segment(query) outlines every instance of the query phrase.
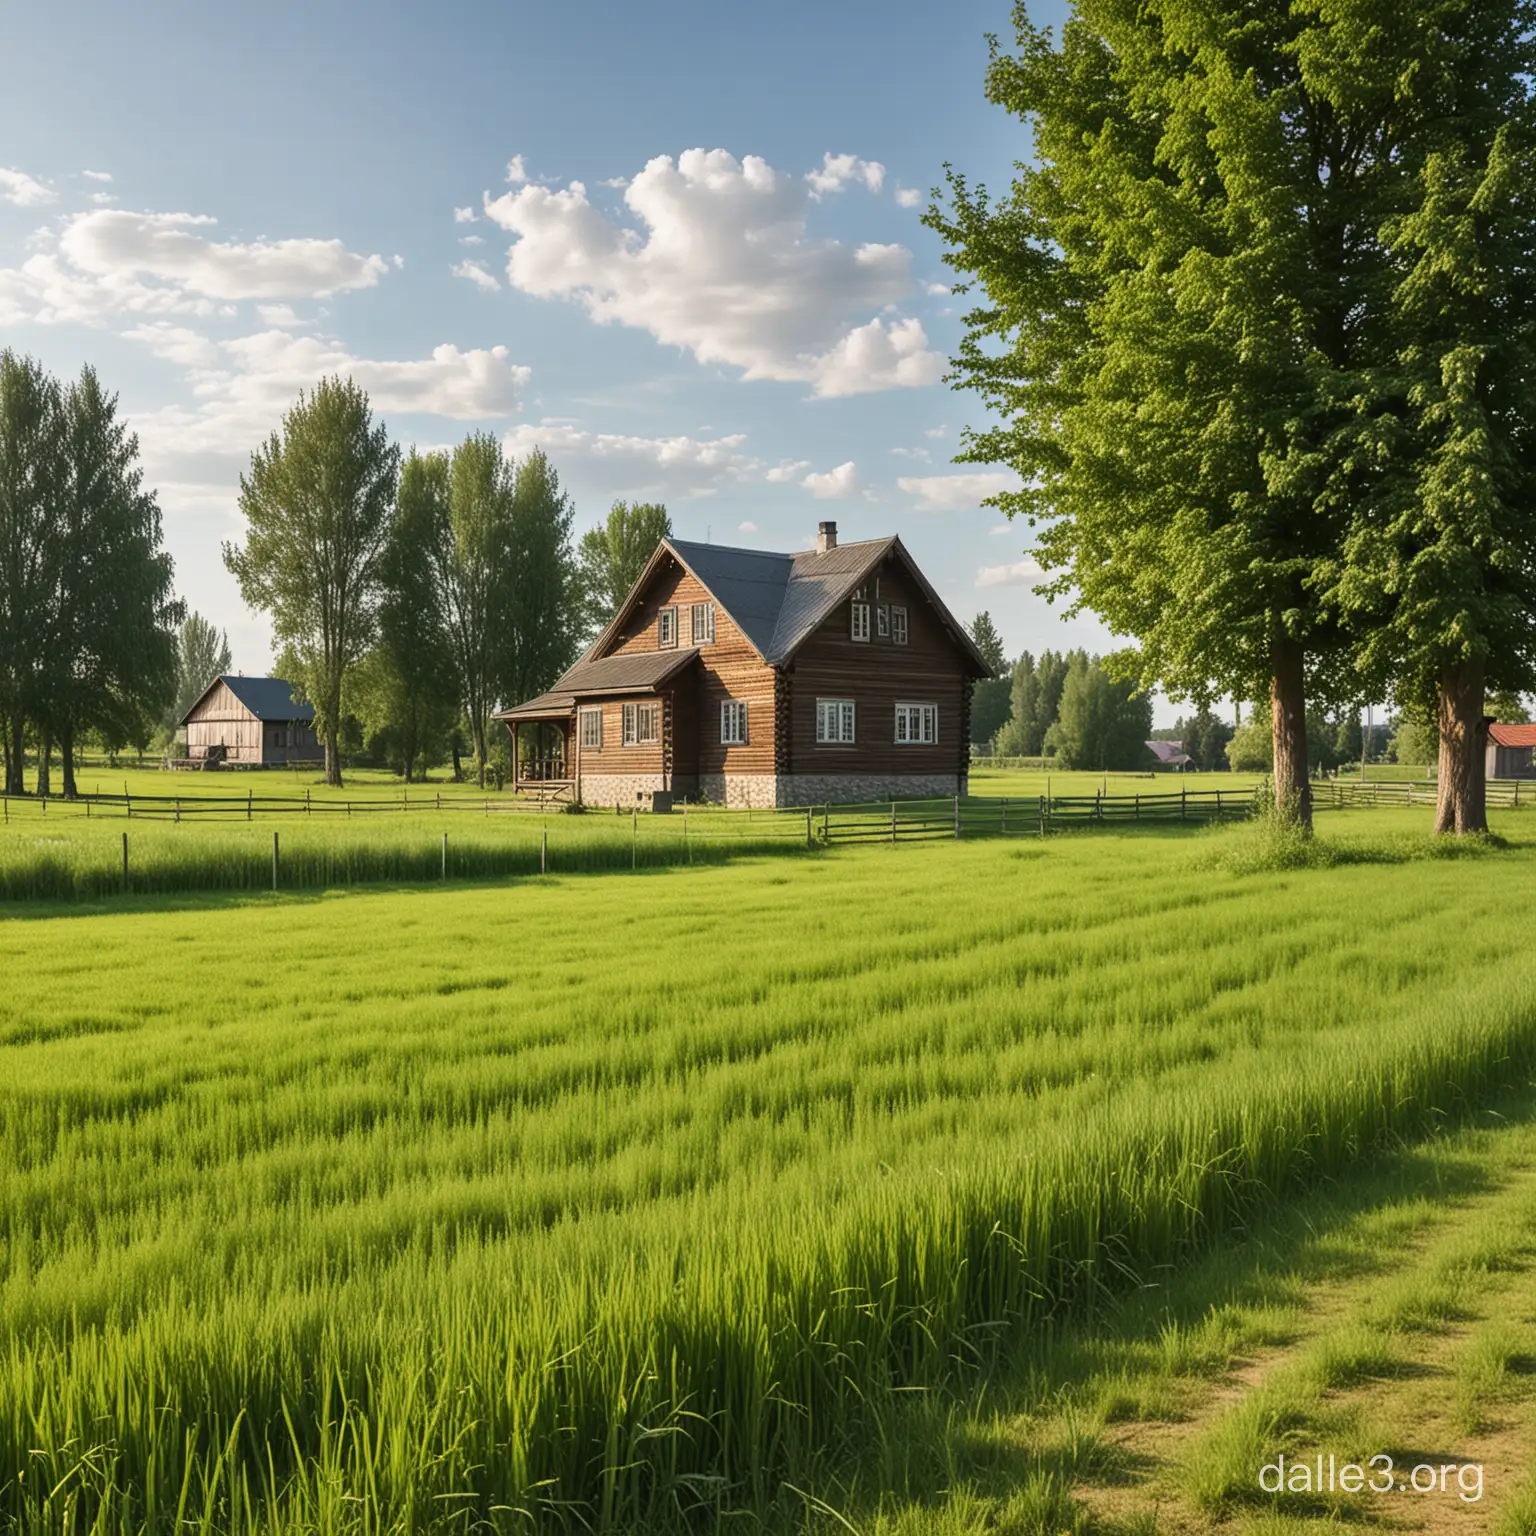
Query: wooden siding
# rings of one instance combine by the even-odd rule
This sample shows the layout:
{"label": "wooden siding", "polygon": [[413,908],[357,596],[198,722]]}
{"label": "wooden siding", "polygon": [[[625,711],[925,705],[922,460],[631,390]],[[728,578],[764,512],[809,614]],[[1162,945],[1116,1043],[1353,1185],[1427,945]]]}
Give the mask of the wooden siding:
{"label": "wooden siding", "polygon": [[579,711],[596,707],[602,712],[602,748],[579,746],[580,771],[584,774],[658,774],[664,771],[664,750],[666,731],[665,710],[661,722],[661,742],[622,746],[622,712],[624,704],[664,704],[662,695],[631,695],[621,698],[582,700],[577,705],[576,739],[579,743]]}
{"label": "wooden siding", "polygon": [[[675,605],[679,610],[679,647],[691,646],[690,607],[695,602],[715,602],[715,642],[699,646],[699,663],[673,685],[677,700],[674,737],[675,771],[681,774],[773,773],[775,760],[775,671],[761,660],[754,648],[711,594],[675,560],[667,559],[654,573],[649,591],[603,654],[612,655],[658,650],[657,616],[662,608]],[[727,746],[720,743],[720,705],[729,698],[747,702],[748,738],[746,745]],[[651,771],[626,765],[613,771]],[[692,699],[682,697],[691,688]]]}
{"label": "wooden siding", "polygon": [[[845,600],[801,646],[791,663],[787,702],[789,723],[779,771],[800,774],[943,774],[967,771],[971,666],[918,587],[899,562],[888,561],[870,578],[866,589],[871,607],[870,640],[852,640],[850,602]],[[898,702],[935,704],[938,710],[938,742],[933,745],[898,745],[895,740],[895,707]],[[851,745],[817,744],[816,703],[819,698],[855,701],[855,742]],[[876,603],[907,608],[909,636],[906,646],[878,636]]]}
{"label": "wooden siding", "polygon": [[221,680],[193,707],[186,724],[188,757],[202,758],[212,746],[225,746],[228,761],[247,763],[280,763],[298,760],[314,760],[321,752],[313,727],[291,722],[262,721],[252,714]]}

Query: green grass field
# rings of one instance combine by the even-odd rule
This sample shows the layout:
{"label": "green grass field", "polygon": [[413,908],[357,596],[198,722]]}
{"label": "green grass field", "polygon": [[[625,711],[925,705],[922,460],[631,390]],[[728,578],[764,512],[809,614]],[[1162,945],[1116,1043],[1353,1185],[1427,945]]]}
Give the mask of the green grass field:
{"label": "green grass field", "polygon": [[1348,1170],[1371,1145],[1436,1129],[1536,1065],[1536,983],[1527,956],[1536,844],[1518,813],[1497,819],[1510,844],[1432,858],[1423,812],[1339,813],[1322,834],[1348,856],[1334,867],[1252,872],[1255,828],[868,848],[716,866],[328,895],[130,901],[98,912],[16,905],[0,923],[0,1518],[23,1530],[455,1531],[542,1528],[670,1531],[740,1515],[748,1527],[835,1529],[840,1471],[899,1433],[916,1390],[940,1401],[1013,1346],[1170,1274],[1283,1198]]}

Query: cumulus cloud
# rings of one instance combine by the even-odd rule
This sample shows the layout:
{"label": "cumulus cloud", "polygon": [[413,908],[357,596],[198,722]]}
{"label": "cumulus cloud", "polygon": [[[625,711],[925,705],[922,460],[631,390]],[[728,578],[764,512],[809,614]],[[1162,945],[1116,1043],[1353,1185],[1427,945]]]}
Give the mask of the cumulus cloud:
{"label": "cumulus cloud", "polygon": [[1009,564],[981,567],[977,571],[975,586],[981,588],[1035,586],[1044,574],[1035,559],[1026,559]]}
{"label": "cumulus cloud", "polygon": [[780,464],[767,470],[764,478],[771,483],[786,483],[793,480],[804,471],[810,469],[810,461],[798,461],[782,460]]}
{"label": "cumulus cloud", "polygon": [[112,174],[107,172],[96,170],[84,170],[81,174],[86,178],[95,181],[106,183],[111,182],[113,178]]}
{"label": "cumulus cloud", "polygon": [[754,522],[748,520],[740,523],[737,531],[744,533],[755,534],[759,532],[758,525]]}
{"label": "cumulus cloud", "polygon": [[520,185],[526,183],[529,179],[526,170],[523,154],[515,154],[508,161],[505,174],[505,180],[507,184]]}
{"label": "cumulus cloud", "polygon": [[501,286],[498,280],[481,262],[467,259],[454,265],[451,269],[452,275],[469,281],[484,292],[499,292]]}
{"label": "cumulus cloud", "polygon": [[473,206],[454,206],[453,215],[455,223],[472,223],[477,221],[477,215]]}
{"label": "cumulus cloud", "polygon": [[900,206],[906,208],[913,208],[919,206],[922,199],[922,195],[919,190],[914,188],[898,187],[894,195],[895,202]]}
{"label": "cumulus cloud", "polygon": [[270,327],[285,328],[297,327],[303,323],[301,319],[289,304],[257,304],[257,312],[263,322]]}
{"label": "cumulus cloud", "polygon": [[117,201],[116,197],[110,193],[99,191],[91,194],[91,202],[98,206],[109,206]]}
{"label": "cumulus cloud", "polygon": [[857,493],[859,486],[855,463],[847,461],[827,472],[807,474],[801,483],[817,500],[847,499]]}
{"label": "cumulus cloud", "polygon": [[55,192],[24,172],[11,168],[0,167],[0,199],[21,207],[41,206],[54,200]]}
{"label": "cumulus cloud", "polygon": [[929,282],[924,285],[924,291],[931,295],[950,295],[951,289],[947,284],[936,282]]}
{"label": "cumulus cloud", "polygon": [[947,436],[949,430],[947,425],[941,425],[925,430],[924,435],[931,439],[941,439]]}
{"label": "cumulus cloud", "polygon": [[467,247],[478,247],[484,243],[483,237],[476,234],[459,237],[458,243]]}
{"label": "cumulus cloud", "polygon": [[122,332],[123,338],[144,344],[155,357],[193,369],[215,368],[221,364],[222,355],[216,343],[201,332],[166,321],[151,321]]}
{"label": "cumulus cloud", "polygon": [[819,197],[841,191],[853,181],[862,182],[870,191],[878,193],[883,187],[885,168],[880,162],[868,161],[850,154],[824,153],[822,168],[807,173],[805,180],[809,183],[813,196]]}
{"label": "cumulus cloud", "polygon": [[706,496],[726,484],[754,477],[762,464],[745,450],[746,437],[739,433],[706,440],[685,435],[650,437],[595,432],[574,421],[548,418],[537,424],[521,423],[504,436],[506,450],[519,458],[539,447],[558,460],[580,460],[589,476],[597,478],[608,488],[626,489],[632,494],[663,492],[686,497]]}
{"label": "cumulus cloud", "polygon": [[686,349],[700,362],[738,368],[745,379],[807,382],[820,397],[935,384],[943,372],[943,358],[929,350],[921,322],[887,315],[912,290],[911,253],[902,246],[811,239],[805,224],[812,195],[805,181],[776,171],[759,157],[695,149],[678,157],[656,156],[628,183],[623,199],[639,228],[616,224],[592,204],[581,181],[559,190],[530,184],[484,202],[485,214],[515,237],[506,265],[510,286],[533,296],[574,300],[594,321],[643,328],[663,344]]}
{"label": "cumulus cloud", "polygon": [[900,477],[897,482],[899,489],[915,498],[920,511],[954,511],[975,508],[987,497],[1020,488],[1018,477],[1010,471],[991,472],[986,471],[922,477]]}
{"label": "cumulus cloud", "polygon": [[890,453],[894,456],[923,461],[930,460],[931,456],[930,451],[924,448],[911,448],[903,446],[899,446],[889,449]]}

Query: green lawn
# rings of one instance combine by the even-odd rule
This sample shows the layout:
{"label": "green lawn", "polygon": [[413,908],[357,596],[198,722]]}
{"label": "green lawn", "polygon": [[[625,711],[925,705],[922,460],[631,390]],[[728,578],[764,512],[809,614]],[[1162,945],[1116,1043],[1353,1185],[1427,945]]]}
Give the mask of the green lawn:
{"label": "green lawn", "polygon": [[17,906],[0,924],[0,1518],[40,1529],[277,1530],[658,1529],[742,1512],[777,1529],[803,1528],[810,1495],[897,1423],[911,1390],[957,1391],[999,1350],[1175,1269],[1282,1197],[1344,1170],[1381,1138],[1424,1134],[1536,1064],[1536,985],[1527,958],[1536,843],[1516,814],[1500,819],[1512,845],[1465,858],[1429,858],[1425,813],[1337,813],[1323,830],[1358,861],[1278,873],[1238,873],[1249,828],[879,847],[710,867],[306,897],[135,900],[93,914]]}

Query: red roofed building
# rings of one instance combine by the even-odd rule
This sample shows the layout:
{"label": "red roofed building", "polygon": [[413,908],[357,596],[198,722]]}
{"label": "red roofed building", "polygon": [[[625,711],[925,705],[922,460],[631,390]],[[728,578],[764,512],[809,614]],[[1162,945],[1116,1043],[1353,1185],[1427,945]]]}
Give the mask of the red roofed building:
{"label": "red roofed building", "polygon": [[1536,747],[1536,724],[1507,724],[1495,722],[1489,726],[1486,762],[1486,773],[1489,778],[1536,778],[1536,769],[1533,765],[1533,751]]}

